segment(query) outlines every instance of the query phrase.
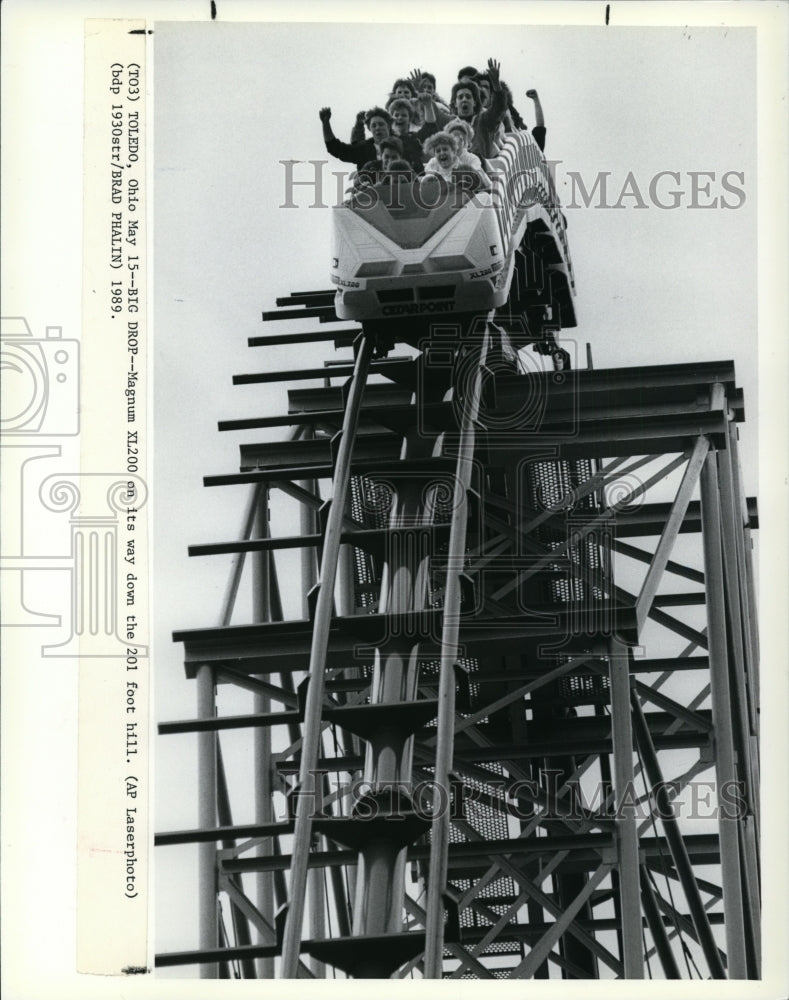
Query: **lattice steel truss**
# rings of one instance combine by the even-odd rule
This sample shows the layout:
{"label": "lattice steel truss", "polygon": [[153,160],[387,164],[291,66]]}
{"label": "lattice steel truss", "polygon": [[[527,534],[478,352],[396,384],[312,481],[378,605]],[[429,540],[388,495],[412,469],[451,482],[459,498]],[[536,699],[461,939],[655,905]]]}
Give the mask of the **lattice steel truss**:
{"label": "lattice steel truss", "polygon": [[[531,340],[518,320],[490,316],[475,323],[403,329],[394,339],[411,346],[410,356],[390,358],[374,328],[254,338],[252,344],[331,341],[354,349],[353,363],[237,377],[238,383],[320,378],[320,388],[291,390],[285,415],[219,424],[222,431],[291,428],[288,441],[241,445],[240,472],[206,478],[206,487],[248,483],[251,495],[240,540],[194,546],[191,555],[234,553],[235,565],[220,626],[176,632],[197,691],[197,718],[160,724],[160,733],[198,732],[200,827],[157,835],[158,845],[200,844],[200,942],[196,951],[158,955],[159,966],[200,963],[201,975],[493,978],[751,978],[759,976],[758,649],[750,532],[757,526],[755,502],[745,498],[737,458],[737,426],[744,408],[731,362],[629,369],[527,371],[517,351]],[[245,729],[254,745],[255,823],[236,825],[220,743],[228,729]],[[282,554],[290,548],[301,552],[302,618],[283,620]],[[276,490],[299,509],[299,533],[271,538],[268,499]],[[330,293],[302,293],[278,303],[306,307],[269,315],[331,320]],[[255,597],[252,623],[230,624],[246,555]],[[249,692],[250,712],[231,716],[216,713],[217,686],[231,684]]]}

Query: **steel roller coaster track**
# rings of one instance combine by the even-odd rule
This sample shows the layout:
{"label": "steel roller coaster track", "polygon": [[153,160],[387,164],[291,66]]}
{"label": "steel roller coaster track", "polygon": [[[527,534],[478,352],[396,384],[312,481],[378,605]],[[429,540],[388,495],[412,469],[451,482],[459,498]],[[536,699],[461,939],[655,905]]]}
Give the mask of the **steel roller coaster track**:
{"label": "steel roller coaster track", "polygon": [[[352,361],[237,376],[237,384],[320,380],[318,387],[290,389],[288,413],[219,423],[223,433],[280,427],[291,432],[286,441],[241,444],[239,472],[206,477],[207,488],[248,484],[250,497],[239,540],[193,545],[190,555],[233,554],[234,565],[219,626],[176,632],[197,690],[197,718],[161,723],[161,735],[198,734],[199,827],[156,835],[160,850],[199,845],[200,946],[157,956],[157,966],[199,965],[202,977],[507,978],[758,978],[760,966],[758,742],[758,648],[750,533],[758,526],[755,501],[745,496],[736,452],[743,403],[731,362],[598,370],[581,367],[555,339],[562,317],[539,292],[522,292],[532,260],[523,246],[508,307],[486,316],[339,326],[330,291],[292,293],[263,319],[311,321],[311,329],[250,339],[250,346],[330,343],[353,350]],[[231,729],[251,734],[255,822],[237,824],[220,734]],[[302,617],[283,616],[283,558],[298,551]],[[299,533],[272,537],[268,501],[275,492],[298,509]],[[226,684],[249,692],[250,712],[219,715],[216,691]],[[232,623],[246,562],[251,580],[252,621]],[[709,790],[703,817],[698,787]],[[388,357],[399,344],[410,353]]]}

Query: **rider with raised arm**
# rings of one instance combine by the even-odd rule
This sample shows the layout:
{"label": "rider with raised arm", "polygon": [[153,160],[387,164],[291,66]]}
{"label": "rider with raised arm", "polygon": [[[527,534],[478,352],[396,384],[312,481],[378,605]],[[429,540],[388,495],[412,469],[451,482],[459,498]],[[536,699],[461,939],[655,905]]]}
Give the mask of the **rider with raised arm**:
{"label": "rider with raised arm", "polygon": [[469,150],[485,160],[498,154],[495,138],[507,108],[505,96],[501,86],[499,74],[499,62],[489,58],[487,72],[491,86],[490,107],[483,108],[479,88],[472,80],[460,80],[453,86],[451,106],[457,117],[468,122],[474,130],[474,136]]}
{"label": "rider with raised arm", "polygon": [[537,91],[534,89],[528,89],[526,94],[534,103],[535,116],[536,124],[531,130],[532,135],[540,150],[544,152],[546,136],[546,131],[543,111]]}
{"label": "rider with raised arm", "polygon": [[[436,79],[434,75],[419,68],[414,68],[409,75],[409,79],[414,87],[418,102],[418,110],[424,122],[435,120],[437,129],[441,129],[452,116],[448,106],[436,93]],[[429,102],[432,112],[432,118],[427,116],[427,106]]]}
{"label": "rider with raised arm", "polygon": [[[381,142],[391,135],[392,119],[388,112],[381,108],[372,108],[366,113],[365,120],[371,134],[370,138],[354,143],[345,143],[335,137],[330,123],[331,110],[328,106],[320,110],[319,116],[322,123],[324,141],[328,153],[344,162],[355,163],[357,170],[361,169],[368,161],[381,159]],[[416,173],[421,173],[423,165],[420,143],[416,141],[404,152]]]}

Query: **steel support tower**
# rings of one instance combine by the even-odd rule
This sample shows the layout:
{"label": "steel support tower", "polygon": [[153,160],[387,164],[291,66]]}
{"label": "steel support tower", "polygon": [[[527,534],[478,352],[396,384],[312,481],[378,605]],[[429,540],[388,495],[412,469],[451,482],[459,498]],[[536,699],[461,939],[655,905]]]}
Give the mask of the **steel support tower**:
{"label": "steel support tower", "polygon": [[[757,526],[756,502],[744,494],[737,452],[743,403],[731,362],[600,370],[577,367],[551,338],[559,324],[550,309],[435,322],[338,327],[330,292],[293,293],[263,318],[312,320],[313,329],[250,339],[250,346],[331,342],[354,353],[348,362],[235,377],[238,385],[314,380],[318,387],[291,389],[287,414],[219,423],[223,433],[281,428],[286,439],[240,444],[240,471],[205,478],[211,490],[247,484],[249,499],[239,539],[194,545],[189,555],[233,554],[234,564],[218,626],[176,632],[196,694],[195,718],[160,724],[160,734],[198,733],[199,827],[157,834],[159,864],[176,845],[199,844],[200,936],[194,950],[158,955],[157,966],[199,965],[203,977],[506,978],[757,978],[760,973],[758,718],[758,649],[751,533]],[[254,822],[247,801],[236,803],[221,740],[229,729],[248,733],[254,797]],[[269,512],[275,497],[293,504],[293,533],[272,532]],[[247,713],[219,713],[216,693],[231,686],[247,694]],[[233,618],[236,595],[249,586],[252,619]],[[282,613],[294,589],[301,593],[301,615]],[[529,364],[543,352],[555,364]]]}

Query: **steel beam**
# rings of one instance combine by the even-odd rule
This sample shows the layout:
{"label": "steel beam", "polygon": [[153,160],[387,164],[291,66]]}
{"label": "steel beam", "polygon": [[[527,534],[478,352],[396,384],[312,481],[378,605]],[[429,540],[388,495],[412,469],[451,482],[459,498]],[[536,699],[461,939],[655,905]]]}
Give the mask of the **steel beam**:
{"label": "steel beam", "polygon": [[[217,812],[220,825],[226,828],[232,828],[232,816],[221,745],[217,739],[217,773],[218,779]],[[246,946],[252,944],[248,918],[244,909],[239,909],[231,899],[230,906],[235,945]],[[243,959],[240,963],[242,978],[249,979],[257,978],[255,964],[252,959]],[[231,875],[217,881],[217,894],[220,888],[235,884],[240,887],[240,880],[238,876]],[[235,846],[233,840],[224,840],[223,849],[231,849]]]}
{"label": "steel beam", "polygon": [[[221,626],[228,626],[231,621],[244,567],[245,553],[242,551],[235,555],[232,562],[231,572],[226,591],[220,621]],[[257,516],[260,500],[266,487],[261,484],[257,484],[250,489],[248,502],[242,526],[241,536],[245,540],[250,539]]]}
{"label": "steel beam", "polygon": [[749,976],[753,978],[761,978],[762,958],[761,911],[761,889],[759,865],[758,841],[755,818],[751,816],[742,817],[740,825],[741,846],[743,861],[743,891],[746,898],[746,923],[748,935],[747,942],[748,946]]}
{"label": "steel beam", "polygon": [[746,658],[749,653],[745,636],[741,600],[744,590],[743,582],[740,576],[736,536],[739,526],[733,490],[733,474],[731,456],[728,449],[717,452],[718,462],[719,496],[721,519],[722,565],[727,616],[729,627],[732,690],[735,694],[735,732],[737,740],[737,753],[744,765],[743,770],[747,773],[749,786],[753,780],[752,765],[750,758],[750,737],[756,733],[751,731],[746,686]]}
{"label": "steel beam", "polygon": [[709,440],[704,437],[699,437],[690,457],[656,550],[636,601],[636,614],[639,630],[643,628],[649,611],[655,598],[662,575],[666,568],[698,479],[699,474],[709,449]]}
{"label": "steel beam", "polygon": [[624,498],[608,507],[575,530],[571,536],[554,550],[550,550],[526,570],[521,571],[514,580],[495,591],[492,595],[494,599],[499,599],[533,576],[548,563],[554,562],[571,547],[577,545],[610,519],[611,515],[615,515],[629,506],[638,498],[685,462],[685,455],[670,459],[667,465],[630,490]]}
{"label": "steel beam", "polygon": [[[621,554],[651,565],[655,554],[614,538],[611,549]],[[700,584],[704,584],[704,577],[703,572],[668,559],[665,567],[666,571]]]}
{"label": "steel beam", "polygon": [[[426,915],[426,943],[424,969],[426,978],[441,979],[444,932],[444,915],[442,899],[447,879],[447,855],[450,832],[450,821],[447,805],[454,746],[456,663],[458,656],[459,623],[462,597],[461,577],[464,567],[469,505],[468,494],[472,479],[475,442],[475,425],[481,400],[482,388],[481,367],[485,364],[490,341],[490,332],[486,325],[478,363],[466,388],[467,394],[462,403],[453,511],[447,557],[447,570],[443,609],[435,768],[434,815],[431,836],[431,853],[428,877]],[[442,801],[441,790],[447,794],[447,801]]]}
{"label": "steel beam", "polygon": [[[564,911],[556,902],[554,897],[541,891],[539,886],[551,873],[556,860],[565,847],[553,852],[553,859],[542,870],[528,874],[522,870],[523,852],[528,850],[535,838],[519,837],[515,842],[523,846],[508,855],[496,856],[496,863],[503,873],[510,877],[521,890],[558,920]],[[623,966],[615,956],[583,926],[584,921],[571,920],[564,930],[576,939],[618,976],[623,975]],[[452,854],[460,847],[485,847],[481,835],[460,820],[458,826],[471,842],[466,845],[451,845]],[[595,850],[594,857],[584,870],[594,871],[600,868],[601,854]],[[524,932],[517,929],[509,932],[520,935]],[[585,895],[578,909],[587,901]],[[611,838],[606,838],[610,850]]]}
{"label": "steel beam", "polygon": [[631,719],[631,690],[627,654],[622,644],[612,639],[610,645],[610,675],[614,785],[615,795],[614,810],[617,839],[617,870],[619,878],[619,894],[622,918],[623,960],[626,978],[641,979],[644,975],[639,876],[638,834],[634,810],[626,804],[631,801],[634,787],[633,754],[633,741]]}
{"label": "steel beam", "polygon": [[[271,756],[272,748],[271,731],[268,727],[256,729],[254,736],[254,781],[255,823],[268,824],[273,821],[273,790]],[[253,619],[257,621],[271,621],[271,555],[267,552],[260,552],[253,559]],[[273,927],[275,910],[273,876],[268,873],[260,872],[255,877],[257,908],[268,927]],[[263,487],[254,487],[260,501],[257,506],[254,533],[259,539],[269,536],[269,516],[268,491]],[[273,978],[275,969],[274,958],[266,956],[257,959],[257,973],[260,978]],[[270,713],[271,701],[270,695],[258,691],[254,695],[254,707],[256,714]],[[264,857],[272,853],[273,841],[264,838],[257,849],[258,856]],[[259,927],[259,943],[271,943],[271,936],[265,937]]]}
{"label": "steel beam", "polygon": [[726,604],[731,627],[732,665],[732,686],[735,693],[737,752],[741,765],[741,776],[746,777],[748,808],[754,817],[758,834],[760,814],[758,796],[759,779],[757,686],[750,681],[758,672],[758,664],[752,661],[752,651],[747,593],[742,546],[741,518],[739,514],[735,492],[735,473],[732,453],[727,449],[718,453],[722,523],[723,563],[726,587]]}
{"label": "steel beam", "polygon": [[[307,692],[301,765],[299,776],[299,788],[304,793],[312,780],[318,756],[324,684],[324,675],[342,527],[350,476],[352,453],[362,396],[373,351],[372,339],[363,336],[357,354],[337,456],[335,470],[334,490],[326,526],[320,573],[320,584],[315,609],[309,667],[310,684]],[[312,823],[307,796],[303,794],[298,797],[290,888],[290,902],[284,932],[281,976],[294,979],[297,971],[302,930]]]}
{"label": "steel beam", "polygon": [[[569,929],[575,916],[603,879],[608,875],[612,868],[611,864],[601,864],[574,900],[567,906],[557,918],[552,927],[532,948],[522,963],[513,970],[509,978],[530,978],[536,969],[548,956],[559,938]],[[641,937],[639,915],[639,925],[636,930],[639,941]],[[624,976],[628,977],[628,972],[626,967]]]}
{"label": "steel beam", "polygon": [[697,935],[713,978],[720,979],[726,978],[724,967],[702,902],[685,841],[674,812],[674,807],[668,794],[649,729],[638,697],[634,691],[631,695],[632,715],[637,741],[644,764],[644,768],[660,808],[660,815],[670,852],[684,891]]}
{"label": "steel beam", "polygon": [[[409,789],[412,783],[413,729],[405,715],[395,716],[395,707],[416,700],[420,657],[418,636],[389,637],[376,651],[369,705],[363,710],[371,721],[359,732],[367,741],[362,782],[370,791],[361,798],[377,800],[381,815],[388,816],[411,807],[407,791],[403,800],[393,789]],[[433,517],[429,500],[418,484],[405,482],[397,485],[393,495],[389,514],[390,542],[384,550],[379,612],[384,613],[413,612],[417,617],[426,607],[430,546],[426,545],[427,535],[418,529],[430,522]],[[360,935],[402,932],[407,840],[398,834],[398,823],[389,824],[389,836],[370,837],[359,853],[354,910],[354,933]],[[405,439],[404,457],[433,452],[433,441],[411,432]]]}
{"label": "steel beam", "polygon": [[[215,843],[201,843],[198,849],[199,877],[199,945],[201,950],[210,951],[217,948],[219,943],[216,854]],[[217,826],[217,752],[216,733],[209,731],[198,735],[198,820],[201,828],[210,829]],[[207,663],[197,669],[197,713],[199,717],[208,718],[213,717],[215,709],[215,695],[213,669]],[[207,962],[200,965],[200,978],[216,978],[218,970],[215,962]]]}
{"label": "steel beam", "polygon": [[749,686],[755,706],[759,706],[759,642],[757,624],[757,607],[752,555],[750,503],[744,492],[738,455],[737,427],[731,422],[729,428],[729,448],[732,456],[731,467],[738,510],[737,536],[745,583],[744,602],[747,612],[750,655],[748,664],[749,674]]}
{"label": "steel beam", "polygon": [[710,678],[713,720],[715,732],[719,819],[718,824],[721,847],[721,860],[724,907],[727,916],[726,929],[727,957],[729,978],[747,979],[747,968],[738,827],[737,818],[731,816],[720,791],[724,787],[732,788],[737,779],[734,744],[731,721],[731,698],[727,643],[727,623],[724,587],[718,472],[716,455],[712,453],[707,456],[701,477],[702,529],[705,572],[708,593],[707,610],[710,662]]}
{"label": "steel beam", "polygon": [[[323,872],[318,869],[310,869],[307,879],[308,912],[310,938],[321,938],[325,935]],[[302,618],[308,619],[310,615],[309,606],[309,596],[317,580],[316,551],[311,547],[301,547],[299,554],[301,581]],[[317,518],[315,510],[311,507],[301,504],[299,508],[300,528],[300,538],[308,537],[313,535],[317,527]],[[324,978],[326,974],[326,965],[315,957],[311,957],[309,966],[315,978]],[[310,479],[295,484],[308,493],[319,495],[317,480]],[[315,439],[315,430],[313,425],[303,427],[302,439],[311,441]],[[328,451],[329,441],[321,442]],[[314,838],[319,845],[320,837]]]}

